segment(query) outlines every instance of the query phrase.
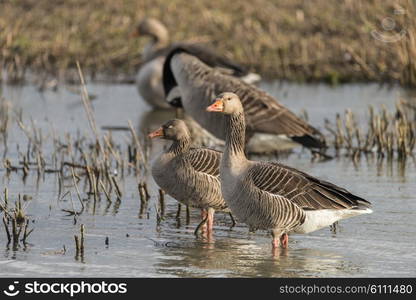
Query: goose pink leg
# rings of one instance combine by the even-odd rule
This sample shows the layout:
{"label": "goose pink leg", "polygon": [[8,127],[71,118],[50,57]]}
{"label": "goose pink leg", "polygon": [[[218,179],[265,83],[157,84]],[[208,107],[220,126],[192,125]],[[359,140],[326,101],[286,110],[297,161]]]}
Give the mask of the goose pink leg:
{"label": "goose pink leg", "polygon": [[273,240],[272,241],[272,246],[274,250],[280,246],[285,249],[288,247],[288,239],[289,241],[288,234],[286,233],[282,233],[282,231],[277,229],[272,231]]}
{"label": "goose pink leg", "polygon": [[213,230],[214,216],[215,210],[211,208],[209,208],[207,212],[208,216],[207,221],[207,228],[208,232],[212,232]]}
{"label": "goose pink leg", "polygon": [[[201,209],[201,219],[204,220],[208,217],[208,213],[206,209]],[[206,222],[202,225],[201,231],[204,232],[206,231],[208,226],[207,225],[208,222]],[[208,219],[206,220],[208,221]]]}
{"label": "goose pink leg", "polygon": [[272,243],[272,247],[273,249],[277,249],[279,247],[280,243],[279,239],[275,238],[273,238]]}
{"label": "goose pink leg", "polygon": [[288,247],[288,243],[289,237],[288,239],[288,235],[289,234],[283,233],[280,238],[280,241],[282,248],[286,249]]}

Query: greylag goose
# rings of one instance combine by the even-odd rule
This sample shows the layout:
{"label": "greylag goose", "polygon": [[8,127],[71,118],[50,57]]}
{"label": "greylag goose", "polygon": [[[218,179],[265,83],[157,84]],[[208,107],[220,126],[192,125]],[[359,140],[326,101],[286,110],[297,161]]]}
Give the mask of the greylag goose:
{"label": "greylag goose", "polygon": [[226,147],[221,160],[220,171],[222,194],[232,213],[242,222],[246,223],[252,229],[262,229],[271,230],[273,238],[272,244],[274,249],[280,245],[285,249],[288,245],[288,233],[308,233],[330,225],[339,220],[371,212],[371,204],[367,201],[334,184],[321,180],[296,169],[274,162],[251,161],[246,158],[244,150],[245,128],[245,121],[243,105],[236,94],[227,92],[219,95],[214,103],[207,108],[207,112],[219,112],[224,116],[225,124]]}
{"label": "greylag goose", "polygon": [[[191,138],[187,127],[182,120],[175,119],[167,122],[155,131],[149,134],[150,138],[159,137],[173,141],[170,147],[156,158],[152,164],[152,174],[156,183],[168,194],[183,204],[193,207],[201,209],[202,223],[206,221],[207,231],[212,232],[214,216],[214,211],[227,211],[227,207],[221,193],[219,177],[219,168],[221,157],[221,152],[204,148],[191,148]],[[196,232],[200,226],[198,226]]]}
{"label": "greylag goose", "polygon": [[[166,102],[162,83],[163,67],[166,56],[171,50],[179,46],[199,54],[201,59],[209,65],[214,67],[218,67],[221,71],[234,76],[238,76],[247,82],[252,83],[259,81],[261,76],[248,72],[241,66],[224,57],[220,56],[213,51],[208,49],[204,46],[187,43],[170,43],[169,34],[167,28],[159,21],[153,18],[147,18],[141,21],[132,33],[130,37],[148,36],[151,38],[150,42],[145,46],[142,55],[142,64],[136,76],[136,83],[138,91],[145,101],[150,105],[157,108],[170,108],[170,104]],[[177,96],[172,97],[174,100]]]}
{"label": "greylag goose", "polygon": [[165,96],[162,84],[163,64],[164,64],[165,56],[156,54],[165,49],[170,44],[168,31],[164,25],[156,19],[150,18],[146,18],[138,25],[132,33],[130,37],[147,36],[151,38],[150,42],[144,47],[141,58],[143,62],[136,76],[136,84],[139,93],[142,97],[150,106],[158,108],[167,109],[171,107],[165,100]]}
{"label": "greylag goose", "polygon": [[310,148],[321,148],[326,146],[323,137],[320,132],[298,117],[268,94],[253,85],[248,84],[237,78],[219,72],[203,62],[189,49],[177,47],[167,56],[164,66],[163,83],[166,96],[170,93],[172,89],[179,87],[182,105],[185,111],[211,133],[218,138],[224,140],[226,135],[225,130],[226,124],[224,116],[220,114],[208,114],[205,109],[215,95],[227,91],[232,91],[239,94],[245,111],[247,141],[255,133],[262,133],[278,135],[286,135],[296,142]]}

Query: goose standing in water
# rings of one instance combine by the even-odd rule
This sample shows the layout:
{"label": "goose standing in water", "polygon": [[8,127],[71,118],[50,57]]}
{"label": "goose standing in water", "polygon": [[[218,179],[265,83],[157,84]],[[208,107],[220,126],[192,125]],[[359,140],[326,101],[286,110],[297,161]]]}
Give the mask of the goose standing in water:
{"label": "goose standing in water", "polygon": [[221,157],[221,152],[204,148],[191,148],[191,138],[188,129],[182,120],[175,119],[167,122],[155,131],[149,134],[150,138],[159,137],[173,141],[169,149],[158,156],[154,161],[152,165],[152,174],[157,184],[168,194],[180,202],[189,206],[201,209],[202,221],[194,233],[196,233],[201,224],[206,222],[208,234],[213,231],[214,211],[228,211],[226,204],[221,194],[221,190],[219,176],[219,168]]}
{"label": "goose standing in water", "polygon": [[308,233],[330,225],[339,220],[362,214],[371,213],[371,204],[367,201],[334,184],[315,178],[299,170],[274,162],[251,161],[246,158],[244,150],[245,140],[245,120],[243,106],[238,96],[233,93],[223,93],[217,97],[216,101],[207,108],[207,112],[216,112],[224,115],[225,124],[226,146],[221,162],[220,171],[222,194],[232,213],[242,222],[246,223],[252,229],[264,229],[271,230],[273,238],[272,245],[275,250],[280,244],[285,249],[288,245],[288,233]]}
{"label": "goose standing in water", "polygon": [[[167,109],[171,107],[166,101],[162,82],[163,72],[163,67],[166,56],[171,50],[179,46],[198,54],[201,60],[213,67],[218,67],[221,71],[234,76],[240,76],[244,80],[250,83],[256,82],[260,80],[260,75],[249,73],[241,66],[224,57],[217,54],[205,46],[188,43],[175,43],[171,44],[167,28],[159,21],[153,18],[147,18],[141,21],[132,33],[130,37],[137,37],[146,36],[150,37],[150,41],[144,48],[142,55],[142,64],[136,76],[136,82],[137,88],[140,94],[147,103],[153,107],[158,108]],[[178,98],[178,91],[172,91],[174,96],[169,97],[173,99]]]}
{"label": "goose standing in water", "polygon": [[185,112],[195,119],[204,128],[218,138],[224,140],[226,136],[226,122],[224,116],[220,114],[210,114],[206,112],[206,108],[215,96],[224,91],[232,91],[240,95],[245,114],[247,141],[256,133],[263,133],[277,135],[285,135],[308,148],[325,148],[324,136],[316,129],[295,115],[267,93],[252,85],[248,84],[237,78],[219,72],[203,62],[188,49],[177,47],[167,56],[164,66],[163,83],[166,96],[170,93],[172,89],[180,88],[181,102]]}

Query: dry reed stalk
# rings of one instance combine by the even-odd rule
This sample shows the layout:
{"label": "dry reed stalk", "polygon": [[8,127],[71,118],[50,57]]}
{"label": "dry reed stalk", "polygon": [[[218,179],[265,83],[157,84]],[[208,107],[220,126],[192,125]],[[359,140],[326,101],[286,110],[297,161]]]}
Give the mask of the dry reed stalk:
{"label": "dry reed stalk", "polygon": [[14,218],[11,220],[12,224],[12,237],[13,247],[16,248],[19,242],[19,238],[17,228],[17,222],[15,218]]}
{"label": "dry reed stalk", "polygon": [[76,252],[75,257],[77,260],[80,254],[80,244],[79,237],[76,235],[74,235],[75,247]]}
{"label": "dry reed stalk", "polygon": [[71,166],[71,172],[74,186],[75,186],[77,194],[78,199],[81,204],[82,208],[82,212],[84,209],[84,204],[82,200],[80,191],[79,190],[78,185],[76,181],[75,174],[73,169]]}
{"label": "dry reed stalk", "polygon": [[144,203],[148,201],[148,195],[145,190],[144,187],[143,181],[138,184],[138,188],[140,197],[142,203]]}
{"label": "dry reed stalk", "polygon": [[61,176],[62,171],[61,170],[58,174],[58,197],[59,199],[61,195],[63,191],[62,192],[63,185],[62,174]]}
{"label": "dry reed stalk", "polygon": [[161,212],[161,208],[156,206],[155,204],[156,218],[156,231],[159,232],[160,230],[160,225],[163,219],[162,213]]}
{"label": "dry reed stalk", "polygon": [[32,228],[29,232],[28,229],[29,221],[27,218],[24,229],[23,238],[22,240],[23,244],[26,244],[27,239],[32,232],[33,232],[34,228]]}
{"label": "dry reed stalk", "polygon": [[179,218],[180,220],[181,208],[182,208],[181,203],[178,203],[178,206],[175,218],[178,220]]}
{"label": "dry reed stalk", "polygon": [[337,135],[336,144],[336,148],[340,148],[343,146],[344,142],[344,135],[342,123],[340,115],[337,113],[336,117]]}
{"label": "dry reed stalk", "polygon": [[[113,148],[110,141],[107,137],[108,136],[104,136],[103,138],[105,143],[110,151],[110,152],[113,156],[117,162],[120,167],[122,164],[122,160],[120,156]],[[108,158],[107,160],[109,160]]]}
{"label": "dry reed stalk", "polygon": [[89,189],[88,193],[89,195],[94,193],[94,189],[93,186],[94,184],[93,171],[92,171],[90,166],[88,164],[86,167],[87,178],[89,185]]}
{"label": "dry reed stalk", "polygon": [[346,135],[347,149],[352,150],[353,148],[353,141],[354,129],[355,125],[354,118],[352,111],[348,109],[345,113],[345,121]]}
{"label": "dry reed stalk", "polygon": [[6,216],[6,213],[4,213],[3,220],[3,222],[6,234],[8,241],[9,244],[11,241],[11,236],[8,226],[8,220]]}
{"label": "dry reed stalk", "polygon": [[[138,137],[136,132],[130,120],[128,120],[128,124],[130,131],[132,135],[133,140],[136,147],[136,153],[135,161],[136,163],[142,161],[142,162],[146,168],[146,162],[144,153]],[[139,152],[137,152],[138,149]]]}
{"label": "dry reed stalk", "polygon": [[164,195],[165,197],[165,192],[161,189],[159,189],[159,203],[160,213],[162,217],[164,216],[165,212],[165,200]]}
{"label": "dry reed stalk", "polygon": [[5,204],[4,207],[6,211],[8,207],[8,189],[6,186],[4,189],[4,202]]}
{"label": "dry reed stalk", "polygon": [[106,188],[105,187],[105,186],[101,180],[100,178],[99,180],[99,184],[101,187],[107,199],[107,201],[111,203],[111,201],[112,203],[111,198]]}
{"label": "dry reed stalk", "polygon": [[85,228],[84,224],[81,224],[80,231],[80,249],[82,257],[84,254],[85,244],[84,246],[85,239],[84,234],[85,236]]}
{"label": "dry reed stalk", "polygon": [[97,145],[100,152],[102,152],[102,148],[99,140],[99,136],[94,115],[92,112],[92,107],[89,95],[86,86],[84,78],[79,61],[76,61],[76,63],[81,84],[82,89],[81,98],[84,108],[85,112],[86,112],[90,127],[96,139],[96,145]]}
{"label": "dry reed stalk", "polygon": [[93,192],[93,197],[94,201],[93,206],[93,213],[95,214],[96,203],[98,199],[98,195],[97,182],[96,177],[94,173],[92,173]]}
{"label": "dry reed stalk", "polygon": [[189,225],[190,223],[190,210],[189,206],[186,206],[186,225]]}
{"label": "dry reed stalk", "polygon": [[147,199],[150,198],[150,194],[149,194],[147,186],[147,182],[143,181],[145,182],[142,182],[143,189],[146,195]]}
{"label": "dry reed stalk", "polygon": [[111,176],[112,181],[115,187],[116,193],[119,200],[121,200],[122,194],[121,190],[115,176]]}

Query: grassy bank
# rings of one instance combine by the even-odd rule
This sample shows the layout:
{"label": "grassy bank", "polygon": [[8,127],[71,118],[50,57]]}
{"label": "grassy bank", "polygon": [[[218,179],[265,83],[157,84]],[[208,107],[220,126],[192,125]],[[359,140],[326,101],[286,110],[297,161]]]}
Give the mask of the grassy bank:
{"label": "grassy bank", "polygon": [[[174,41],[187,40],[207,42],[230,57],[269,77],[301,81],[328,81],[332,82],[357,81],[399,82],[404,85],[416,86],[416,3],[411,0],[385,1],[343,0],[337,1],[315,0],[308,1],[294,0],[269,1],[265,0],[240,1],[212,0],[193,1],[179,0],[132,0],[116,1],[94,0],[28,0],[24,1],[0,0],[0,62],[8,74],[8,80],[20,80],[28,70],[56,75],[69,75],[75,68],[75,61],[79,59],[83,68],[91,74],[103,73],[116,74],[133,74],[140,63],[140,51],[145,41],[129,40],[128,35],[140,19],[146,16],[158,17],[168,26]],[[395,42],[389,41],[399,36],[401,30],[404,35]]]}

